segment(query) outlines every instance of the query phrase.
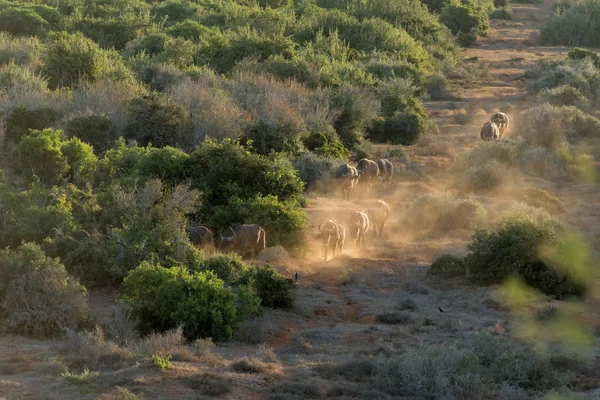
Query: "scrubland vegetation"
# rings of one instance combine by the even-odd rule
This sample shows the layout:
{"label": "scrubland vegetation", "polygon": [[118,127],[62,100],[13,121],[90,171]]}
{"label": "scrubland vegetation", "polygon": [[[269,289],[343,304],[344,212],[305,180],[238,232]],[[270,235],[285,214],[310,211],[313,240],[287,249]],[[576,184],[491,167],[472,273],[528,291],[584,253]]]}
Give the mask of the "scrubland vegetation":
{"label": "scrubland vegetation", "polygon": [[[539,398],[600,387],[593,376],[587,387],[579,381],[592,375],[568,351],[538,351],[542,343],[593,348],[598,326],[583,311],[597,312],[597,274],[593,268],[598,237],[572,238],[578,219],[597,218],[593,206],[578,214],[573,202],[596,198],[600,149],[600,60],[595,51],[575,47],[565,55],[529,63],[515,82],[527,97],[510,109],[510,135],[494,142],[481,142],[473,126],[499,104],[461,109],[474,79],[491,79],[477,57],[466,60],[462,52],[488,37],[495,24],[509,24],[518,6],[502,0],[427,0],[203,1],[171,0],[160,2],[109,0],[24,1],[0,0],[0,332],[25,337],[60,355],[26,362],[0,353],[0,396],[21,396],[2,378],[11,374],[45,380],[74,396],[133,399],[181,392],[181,398],[252,397],[269,399],[372,398]],[[315,243],[315,225],[354,209],[367,209],[376,196],[391,203],[390,218],[383,237],[369,240],[367,252],[356,249],[348,235],[344,254],[325,265]],[[539,42],[547,45],[598,46],[596,0],[560,1],[540,30]],[[218,248],[221,233],[240,223],[259,224],[266,232],[266,250],[252,262],[233,253],[203,251],[191,243],[184,228],[203,223],[214,232]],[[396,169],[390,187],[358,188],[351,204],[336,197],[334,173],[342,163],[387,157]],[[444,131],[451,123],[465,132],[464,142]],[[110,306],[97,299],[110,296]]]}

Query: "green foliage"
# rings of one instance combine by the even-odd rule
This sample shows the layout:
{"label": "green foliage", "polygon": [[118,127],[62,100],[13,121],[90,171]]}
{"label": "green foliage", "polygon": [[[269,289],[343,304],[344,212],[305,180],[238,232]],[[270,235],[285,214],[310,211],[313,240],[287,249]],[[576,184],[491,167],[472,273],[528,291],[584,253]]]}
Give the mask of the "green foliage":
{"label": "green foliage", "polygon": [[34,175],[38,177],[44,184],[52,184],[57,183],[60,179],[68,170],[68,166],[65,158],[62,153],[62,131],[57,131],[50,129],[32,131],[30,135],[23,137],[19,143],[17,150],[18,158],[18,166],[20,171],[27,179],[32,180]]}
{"label": "green foliage", "polygon": [[37,13],[33,10],[28,8],[12,7],[3,8],[0,12],[0,29],[15,35],[24,36],[41,36],[45,34],[50,27],[49,23]]}
{"label": "green foliage", "polygon": [[506,216],[495,230],[476,230],[468,247],[471,253],[465,258],[467,269],[467,276],[471,281],[482,284],[500,283],[514,275],[522,277],[526,283],[548,295],[558,298],[582,294],[585,288],[573,280],[568,273],[549,264],[540,257],[542,246],[557,246],[559,228],[554,220],[547,214],[541,213],[539,217],[531,216],[522,212]]}
{"label": "green foliage", "polygon": [[6,119],[6,125],[5,140],[9,140],[16,144],[18,144],[22,137],[26,136],[30,130],[41,130],[49,127],[59,119],[59,113],[55,110],[49,107],[29,108],[23,105],[19,105],[12,110]]}
{"label": "green foliage", "polygon": [[600,67],[600,59],[595,51],[579,48],[572,48],[568,53],[568,58],[572,60],[579,60],[588,58],[592,60],[595,66]]}
{"label": "green foliage", "polygon": [[579,89],[569,85],[562,85],[552,89],[544,88],[536,95],[536,99],[540,104],[548,103],[554,106],[574,106],[583,110],[589,109],[591,105],[589,100],[581,93]]}
{"label": "green foliage", "polygon": [[303,145],[301,140],[302,128],[293,123],[281,123],[271,124],[260,119],[252,125],[244,137],[244,142],[250,143],[253,150],[259,154],[266,155],[273,151],[289,153],[292,155],[298,155],[303,149]]}
{"label": "green foliage", "polygon": [[30,65],[38,60],[41,53],[42,46],[40,40],[35,37],[14,37],[11,35],[4,32],[0,32],[0,65],[5,65],[13,62],[18,65],[23,66]]}
{"label": "green foliage", "polygon": [[153,56],[158,54],[164,52],[166,47],[168,43],[171,39],[167,34],[163,33],[155,33],[135,39],[133,42],[128,43],[126,53],[127,51],[128,56],[135,56],[143,52],[146,56]]}
{"label": "green foliage", "polygon": [[93,82],[106,77],[112,77],[116,79],[131,79],[131,73],[125,68],[121,59],[114,53],[101,50],[96,43],[81,34],[68,34],[63,32],[54,35],[43,57],[44,64],[42,71],[48,78],[51,89],[61,86],[75,86],[82,81],[88,81]]}
{"label": "green foliage", "polygon": [[331,157],[337,159],[346,159],[350,152],[344,147],[334,129],[330,125],[326,125],[323,129],[314,129],[310,131],[308,135],[303,138],[303,143],[307,150],[314,152],[316,154],[326,157]]}
{"label": "green foliage", "polygon": [[600,2],[597,0],[584,0],[576,3],[561,14],[555,15],[544,24],[540,30],[540,40],[542,44],[551,45],[584,46],[598,47],[600,43],[600,33],[596,28],[600,22]]}
{"label": "green foliage", "polygon": [[82,141],[91,145],[94,149],[96,153],[101,154],[113,145],[113,141],[116,136],[115,128],[112,121],[108,115],[104,114],[93,114],[74,118],[68,121],[65,127],[65,134],[71,138],[76,137]]}
{"label": "green foliage", "polygon": [[161,94],[155,93],[141,95],[130,100],[127,109],[128,118],[125,130],[125,134],[127,138],[135,139],[138,143],[144,146],[150,143],[157,147],[161,147],[169,145],[176,145],[179,140],[189,134],[190,128],[190,124],[189,117],[182,107],[174,103]]}
{"label": "green foliage", "polygon": [[192,2],[184,0],[168,0],[158,3],[154,8],[154,13],[157,20],[167,18],[167,24],[171,25],[189,19],[195,19],[202,11],[202,7]]}
{"label": "green foliage", "polygon": [[398,112],[392,117],[384,119],[376,120],[369,132],[369,138],[374,141],[379,142],[394,144],[411,145],[416,143],[419,139],[427,130],[427,117],[418,112],[412,111],[408,112]]}
{"label": "green foliage", "polygon": [[171,362],[172,356],[170,355],[166,355],[168,356],[157,354],[155,354],[151,356],[152,357],[148,360],[148,364],[152,366],[156,367],[164,371],[170,369],[172,365]]}
{"label": "green foliage", "polygon": [[255,293],[261,300],[261,305],[266,307],[281,308],[289,309],[294,307],[296,296],[296,286],[293,280],[277,272],[270,267],[256,267],[251,271],[250,285]]}
{"label": "green foliage", "polygon": [[497,162],[492,161],[483,165],[470,168],[460,175],[457,180],[457,186],[463,191],[479,193],[482,192],[486,192],[501,188],[506,185],[506,184],[510,178],[510,171],[508,171]]}
{"label": "green foliage", "polygon": [[223,288],[223,282],[213,272],[191,272],[182,266],[167,268],[160,265],[145,262],[130,272],[124,280],[124,297],[132,304],[134,312],[140,318],[142,331],[153,330],[165,331],[182,325],[185,336],[189,339],[195,339],[201,337],[211,337],[216,340],[230,339],[237,324],[244,316],[239,314],[234,305],[236,297],[230,288]]}
{"label": "green foliage", "polygon": [[300,206],[296,200],[283,201],[272,195],[257,195],[249,199],[230,198],[228,204],[223,206],[216,206],[210,219],[211,223],[215,226],[226,227],[241,223],[258,224],[265,230],[267,247],[281,245],[289,249],[296,249],[303,245],[303,228],[307,221],[306,213]]}
{"label": "green foliage", "polygon": [[495,10],[491,13],[489,18],[492,19],[508,20],[512,20],[512,13],[510,9],[505,8],[501,8]]}
{"label": "green foliage", "polygon": [[466,272],[466,267],[465,262],[463,257],[458,256],[451,254],[442,254],[435,259],[428,270],[427,273],[431,275],[452,276],[464,276]]}
{"label": "green foliage", "polygon": [[168,28],[164,31],[169,35],[176,37],[180,37],[188,40],[199,41],[205,37],[209,37],[214,33],[211,29],[203,25],[196,21],[188,19],[184,19],[186,20],[179,22]]}
{"label": "green foliage", "polygon": [[[489,22],[487,13],[478,10],[470,6],[448,4],[442,10],[439,16],[440,22],[447,26],[455,35],[465,35],[484,36],[489,28]],[[463,38],[463,45],[467,45],[470,43]],[[462,36],[458,36],[459,42]]]}
{"label": "green foliage", "polygon": [[531,186],[524,188],[518,189],[513,192],[516,199],[528,205],[546,210],[548,213],[553,214],[564,212],[564,209],[559,199],[545,190]]}
{"label": "green foliage", "polygon": [[197,267],[199,271],[211,271],[217,275],[217,277],[227,283],[236,285],[244,280],[248,272],[248,267],[242,260],[240,256],[234,253],[228,253],[224,254],[217,254],[203,260]]}
{"label": "green foliage", "polygon": [[373,94],[355,89],[347,86],[339,89],[336,94],[333,100],[334,105],[340,108],[341,112],[334,124],[334,127],[338,133],[341,141],[345,147],[351,149],[362,142],[365,129],[368,127],[379,112],[380,105],[376,98]]}
{"label": "green foliage", "polygon": [[65,328],[74,329],[86,324],[89,319],[87,305],[85,300],[86,292],[85,288],[69,275],[58,259],[53,259],[46,256],[39,246],[32,243],[25,243],[15,250],[0,250],[0,305],[3,326],[12,333],[44,337],[62,335]]}
{"label": "green foliage", "polygon": [[294,161],[294,166],[297,171],[299,177],[305,184],[307,189],[312,189],[320,182],[326,184],[327,180],[335,176],[337,169],[342,162],[333,158],[320,155],[310,152],[303,155]]}

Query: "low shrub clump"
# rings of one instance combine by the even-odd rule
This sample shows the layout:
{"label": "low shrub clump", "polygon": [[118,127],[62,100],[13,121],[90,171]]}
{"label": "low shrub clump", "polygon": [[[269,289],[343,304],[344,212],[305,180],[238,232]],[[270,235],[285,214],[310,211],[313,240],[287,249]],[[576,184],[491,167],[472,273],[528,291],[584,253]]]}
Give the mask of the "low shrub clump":
{"label": "low shrub clump", "polygon": [[600,46],[600,35],[596,28],[600,22],[599,12],[600,10],[600,3],[596,0],[577,2],[564,10],[564,12],[555,15],[543,25],[540,31],[540,40],[542,44],[551,45],[584,46],[596,47]]}
{"label": "low shrub clump", "polygon": [[431,275],[438,275],[451,277],[454,276],[464,276],[466,272],[466,266],[464,258],[456,255],[450,254],[443,254],[435,259],[431,265],[427,273]]}
{"label": "low shrub clump", "polygon": [[491,161],[480,166],[472,167],[467,170],[459,176],[455,186],[466,192],[473,192],[477,193],[482,192],[487,192],[504,187],[510,178],[510,172],[500,164],[494,161]]}
{"label": "low shrub clump", "polygon": [[522,212],[516,212],[503,218],[499,226],[492,230],[488,229],[482,229],[476,230],[468,247],[470,252],[465,259],[468,279],[476,283],[485,284],[501,283],[508,277],[516,275],[522,277],[526,283],[546,294],[558,298],[562,298],[573,295],[581,295],[584,290],[584,286],[574,280],[568,273],[550,264],[541,257],[540,253],[543,246],[557,246],[559,239],[560,227],[557,221],[546,214],[540,212],[538,218]]}
{"label": "low shrub clump", "polygon": [[408,231],[424,234],[444,234],[459,230],[471,230],[474,226],[478,226],[485,220],[486,212],[484,208],[480,203],[473,199],[459,199],[449,194],[443,194],[441,195],[426,195],[414,200],[402,214],[402,222]]}
{"label": "low shrub clump", "polygon": [[530,187],[517,189],[512,192],[515,198],[520,201],[531,206],[541,208],[552,214],[564,212],[564,209],[559,199],[545,190],[531,186]]}
{"label": "low shrub clump", "polygon": [[250,285],[254,292],[261,300],[261,305],[266,307],[281,308],[293,308],[296,300],[296,286],[294,280],[281,274],[269,267],[256,267],[251,271],[250,280]]}

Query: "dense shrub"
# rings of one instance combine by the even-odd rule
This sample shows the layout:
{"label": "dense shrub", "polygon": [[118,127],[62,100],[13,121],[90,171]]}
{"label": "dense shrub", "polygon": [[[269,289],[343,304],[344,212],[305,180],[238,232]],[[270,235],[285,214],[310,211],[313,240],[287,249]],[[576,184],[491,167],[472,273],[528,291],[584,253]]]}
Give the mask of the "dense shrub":
{"label": "dense shrub", "polygon": [[9,34],[0,31],[0,65],[4,65],[13,62],[19,66],[30,65],[38,60],[41,53],[41,49],[42,47],[40,41],[34,37],[14,37]]}
{"label": "dense shrub", "polygon": [[261,305],[266,307],[281,308],[293,308],[296,300],[296,286],[294,280],[277,272],[270,267],[257,267],[252,270],[250,281],[250,285],[255,293],[261,300]]}
{"label": "dense shrub", "polygon": [[165,30],[166,33],[174,37],[180,37],[189,40],[197,41],[205,36],[209,36],[213,33],[210,28],[203,25],[196,21],[187,19],[177,23],[170,27]]}
{"label": "dense shrub", "polygon": [[125,137],[134,139],[140,144],[144,146],[150,143],[156,147],[162,147],[168,145],[175,145],[190,132],[191,128],[188,114],[178,105],[158,93],[150,93],[134,98],[129,102],[127,110],[128,118],[127,124],[125,128]]}
{"label": "dense shrub", "polygon": [[193,19],[198,16],[202,9],[198,4],[184,0],[169,0],[157,4],[154,8],[155,17],[159,20],[166,18],[167,24],[171,25],[187,19]]}
{"label": "dense shrub", "polygon": [[495,10],[491,13],[489,18],[492,19],[511,20],[512,18],[512,13],[510,9],[506,8],[501,8]]}
{"label": "dense shrub", "polygon": [[562,85],[552,89],[544,88],[536,96],[537,101],[542,104],[547,103],[554,106],[574,106],[583,110],[589,109],[591,105],[589,100],[575,87],[568,85]]}
{"label": "dense shrub", "polygon": [[344,87],[339,89],[333,100],[334,105],[340,108],[341,112],[335,121],[334,126],[340,137],[341,141],[345,147],[351,149],[356,145],[362,143],[364,132],[370,125],[379,112],[380,105],[376,98],[373,94],[355,89],[351,87]]}
{"label": "dense shrub", "polygon": [[108,49],[113,48],[121,52],[130,41],[134,40],[139,34],[144,32],[150,28],[152,23],[150,15],[147,13],[122,12],[117,15],[107,19],[99,17],[87,16],[72,19],[73,28],[96,42],[101,48]]}
{"label": "dense shrub", "polygon": [[104,114],[93,114],[74,118],[68,121],[65,127],[65,134],[69,137],[76,137],[92,146],[97,154],[102,153],[112,146],[113,142],[116,138],[116,131],[112,121],[108,115]]}
{"label": "dense shrub", "polygon": [[10,7],[3,8],[0,12],[0,29],[15,35],[24,36],[40,36],[45,34],[50,27],[49,23],[37,13],[33,10],[28,8]]}
{"label": "dense shrub", "polygon": [[552,214],[560,213],[564,211],[561,203],[559,199],[545,190],[531,186],[529,187],[517,189],[513,191],[513,196],[520,201],[531,206],[541,208]]}
{"label": "dense shrub", "polygon": [[343,145],[334,129],[330,125],[326,125],[321,129],[312,129],[303,139],[303,143],[306,149],[322,156],[335,158],[336,159],[344,159],[348,157],[349,153],[347,149]]}
{"label": "dense shrub", "polygon": [[377,120],[369,130],[368,135],[371,140],[378,142],[407,145],[415,144],[419,139],[427,130],[427,118],[420,113],[416,112],[399,112],[392,117],[381,120]]}
{"label": "dense shrub", "polygon": [[596,0],[589,0],[576,3],[562,13],[554,16],[543,25],[540,31],[540,40],[542,44],[554,45],[583,46],[598,47],[600,44],[600,33],[596,28],[600,21],[600,2]]}
{"label": "dense shrub", "polygon": [[342,163],[342,161],[330,157],[322,156],[310,152],[303,155],[294,161],[294,167],[297,171],[299,177],[306,185],[306,189],[313,189],[320,184],[327,185],[328,180],[334,177],[338,168]]}
{"label": "dense shrub", "polygon": [[37,336],[57,336],[62,335],[65,329],[77,329],[82,326],[89,326],[89,317],[87,305],[85,298],[86,292],[85,288],[69,275],[59,260],[47,257],[37,245],[30,243],[25,243],[15,250],[4,250],[0,252],[0,273],[1,279],[0,292],[3,326],[13,333]]}
{"label": "dense shrub", "polygon": [[229,284],[237,285],[240,281],[245,279],[248,272],[248,266],[244,263],[239,255],[232,253],[228,253],[226,254],[218,254],[202,260],[198,267],[200,271],[211,271],[215,273],[218,278]]}
{"label": "dense shrub", "polygon": [[306,213],[295,200],[281,201],[275,196],[271,195],[264,196],[256,195],[255,197],[245,200],[236,197],[230,198],[227,205],[215,207],[209,221],[215,226],[226,227],[241,223],[252,224],[258,224],[265,230],[267,246],[281,245],[289,249],[298,249],[303,243],[303,228],[307,221]]}
{"label": "dense shrub", "polygon": [[67,171],[68,167],[65,158],[62,153],[61,146],[62,142],[61,131],[55,131],[51,129],[46,129],[41,131],[34,131],[29,135],[24,137],[19,143],[17,151],[18,153],[18,163],[19,169],[23,176],[31,180],[35,174],[44,184],[56,184]]}
{"label": "dense shrub", "polygon": [[470,230],[483,222],[486,216],[486,211],[480,203],[472,199],[459,199],[449,194],[441,195],[427,195],[420,197],[412,202],[407,209],[402,212],[402,222],[407,231],[417,233],[415,234],[449,233],[456,230]]}
{"label": "dense shrub", "polygon": [[431,275],[454,276],[464,276],[466,272],[466,267],[465,262],[463,257],[458,256],[451,254],[442,254],[436,258],[429,268],[427,273]]}
{"label": "dense shrub", "polygon": [[242,143],[251,143],[251,148],[259,154],[266,155],[273,151],[289,153],[292,155],[298,155],[303,149],[303,144],[301,138],[303,131],[295,123],[285,124],[280,123],[272,124],[260,120],[254,123],[243,138]]}
{"label": "dense shrub", "polygon": [[574,60],[579,60],[588,58],[592,60],[595,66],[600,67],[600,59],[595,51],[579,48],[574,48],[568,51],[568,58]]}
{"label": "dense shrub", "polygon": [[[128,274],[124,281],[124,298],[132,304],[134,312],[140,319],[142,331],[156,330],[165,331],[182,325],[185,336],[189,339],[208,337],[218,340],[228,339],[232,337],[237,322],[243,319],[245,315],[240,315],[235,308],[236,296],[231,289],[223,287],[223,282],[213,272],[191,272],[181,266],[168,268],[150,263],[143,263]],[[258,308],[259,300],[255,298],[250,300],[255,306],[255,312]],[[253,296],[248,292],[244,292],[244,296]]]}
{"label": "dense shrub", "polygon": [[501,188],[506,185],[510,178],[510,172],[504,167],[496,162],[492,161],[482,165],[469,168],[457,177],[456,186],[464,191],[477,193],[490,191]]}
{"label": "dense shrub", "polygon": [[497,228],[493,230],[476,230],[468,247],[471,253],[465,259],[467,267],[467,277],[474,282],[485,284],[500,283],[510,276],[517,275],[523,278],[528,285],[538,289],[544,293],[559,298],[581,294],[585,288],[573,280],[567,273],[549,264],[540,257],[541,246],[557,246],[559,229],[556,222],[547,214],[539,214],[543,217],[539,218],[520,212],[505,217]]}
{"label": "dense shrub", "polygon": [[[489,23],[487,14],[481,11],[479,11],[469,6],[459,5],[453,5],[449,4],[444,7],[439,15],[440,21],[450,29],[454,35],[475,35],[484,36],[489,28]],[[463,44],[468,44],[468,42],[464,42]]]}
{"label": "dense shrub", "polygon": [[29,108],[23,105],[21,105],[14,108],[6,118],[5,133],[5,139],[11,141],[16,144],[25,136],[28,134],[30,129],[35,130],[40,130],[51,127],[58,119],[59,114],[55,109],[47,107],[33,108]]}

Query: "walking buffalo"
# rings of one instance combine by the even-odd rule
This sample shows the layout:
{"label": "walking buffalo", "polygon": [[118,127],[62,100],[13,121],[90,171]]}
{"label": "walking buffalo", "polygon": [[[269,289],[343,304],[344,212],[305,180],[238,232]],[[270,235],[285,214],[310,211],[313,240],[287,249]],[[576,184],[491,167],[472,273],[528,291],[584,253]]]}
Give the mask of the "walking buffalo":
{"label": "walking buffalo", "polygon": [[379,175],[378,179],[385,185],[387,186],[391,180],[393,173],[394,168],[392,163],[387,159],[378,159],[377,163],[379,170]]}
{"label": "walking buffalo", "polygon": [[498,127],[495,123],[491,122],[486,122],[483,126],[480,132],[480,138],[486,141],[495,140],[499,139],[499,132]]}
{"label": "walking buffalo", "polygon": [[191,243],[197,247],[202,248],[210,252],[214,251],[214,235],[210,229],[203,225],[197,225],[199,226],[188,227],[187,226],[185,230]]}
{"label": "walking buffalo", "polygon": [[266,235],[264,230],[259,225],[253,224],[243,225],[237,225],[235,229],[229,228],[233,235],[229,237],[224,237],[220,231],[220,239],[221,243],[220,250],[226,252],[233,251],[244,257],[249,254],[251,259],[257,256],[266,246]]}
{"label": "walking buffalo", "polygon": [[377,200],[372,208],[368,209],[367,213],[373,225],[376,237],[380,237],[382,233],[384,227],[389,215],[389,207],[387,203],[381,200]]}
{"label": "walking buffalo", "polygon": [[357,211],[353,211],[347,221],[347,225],[349,230],[350,236],[354,241],[356,247],[361,246],[364,250],[365,246],[365,235],[369,228],[369,219],[366,213],[363,211],[355,210]]}
{"label": "walking buffalo", "polygon": [[495,112],[491,117],[491,122],[492,122],[498,126],[499,134],[498,138],[502,138],[502,137],[509,126],[509,118],[507,114],[502,112]]}
{"label": "walking buffalo", "polygon": [[322,241],[324,249],[324,260],[327,261],[328,257],[328,249],[330,249],[334,258],[342,253],[345,240],[345,228],[343,224],[336,220],[330,220],[323,225],[319,225],[319,236]]}
{"label": "walking buffalo", "polygon": [[359,174],[356,168],[347,163],[341,166],[340,166],[336,174],[336,178],[342,190],[343,196],[345,200],[349,200],[350,194],[359,179]]}
{"label": "walking buffalo", "polygon": [[364,158],[358,161],[356,169],[360,177],[360,181],[367,186],[369,186],[376,180],[380,173],[378,163],[369,159]]}

